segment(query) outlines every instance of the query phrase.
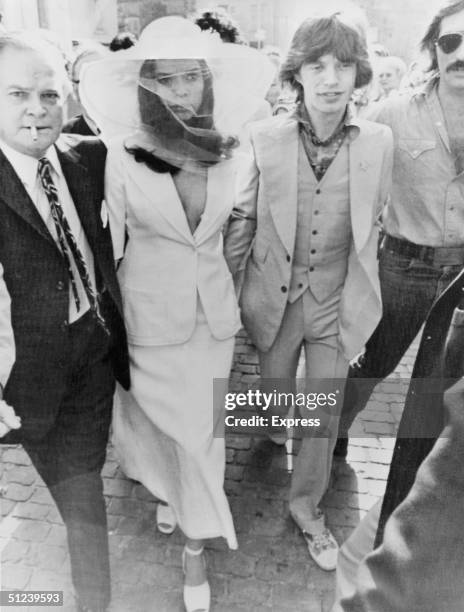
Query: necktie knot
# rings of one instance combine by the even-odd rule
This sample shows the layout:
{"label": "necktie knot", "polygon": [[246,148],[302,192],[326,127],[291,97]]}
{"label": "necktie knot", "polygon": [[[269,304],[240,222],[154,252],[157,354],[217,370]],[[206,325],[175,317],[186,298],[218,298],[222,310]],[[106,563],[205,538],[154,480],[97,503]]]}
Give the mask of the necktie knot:
{"label": "necktie knot", "polygon": [[43,157],[38,160],[38,173],[42,178],[46,172],[50,172],[51,170],[51,164],[50,160],[46,157]]}
{"label": "necktie knot", "polygon": [[57,191],[52,175],[52,165],[49,159],[45,157],[41,157],[38,162],[38,166],[37,170],[40,181],[50,203],[54,202],[54,204],[58,205],[58,195]]}

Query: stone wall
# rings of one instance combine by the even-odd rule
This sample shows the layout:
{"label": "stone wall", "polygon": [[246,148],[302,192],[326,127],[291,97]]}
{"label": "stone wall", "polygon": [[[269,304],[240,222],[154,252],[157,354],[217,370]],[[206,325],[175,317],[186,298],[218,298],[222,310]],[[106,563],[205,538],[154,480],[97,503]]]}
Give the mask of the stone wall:
{"label": "stone wall", "polygon": [[237,392],[245,390],[251,384],[256,383],[259,379],[259,371],[258,358],[256,349],[249,339],[243,328],[236,336],[234,358],[230,378],[229,390],[232,392]]}
{"label": "stone wall", "polygon": [[119,30],[129,30],[138,36],[144,27],[153,20],[168,15],[177,15],[186,16],[192,9],[192,0],[118,0],[118,20]]}

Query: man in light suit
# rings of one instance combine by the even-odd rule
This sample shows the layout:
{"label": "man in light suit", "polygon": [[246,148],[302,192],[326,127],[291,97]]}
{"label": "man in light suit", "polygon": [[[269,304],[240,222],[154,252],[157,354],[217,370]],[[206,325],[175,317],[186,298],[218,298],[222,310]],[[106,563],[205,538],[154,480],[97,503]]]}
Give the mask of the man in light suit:
{"label": "man in light suit", "polygon": [[[4,271],[4,282],[11,301],[11,319],[17,355],[3,390],[5,400],[15,409],[23,425],[3,438],[4,442],[21,442],[53,496],[67,529],[72,574],[79,610],[105,610],[110,600],[110,583],[106,515],[100,471],[104,463],[116,375],[125,388],[129,385],[126,338],[121,313],[121,300],[114,269],[114,260],[106,210],[102,208],[105,149],[99,141],[71,136],[60,137],[67,86],[61,59],[50,44],[18,34],[0,36],[0,261]],[[3,290],[0,312],[7,316],[6,296]]]}
{"label": "man in light suit", "polygon": [[[279,116],[254,124],[251,129],[252,158],[243,172],[236,204],[225,240],[225,252],[232,274],[243,274],[241,297],[242,320],[252,340],[258,348],[263,386],[289,392],[295,391],[295,377],[301,349],[305,348],[307,392],[327,391],[327,379],[342,391],[349,360],[359,351],[379,320],[381,309],[376,254],[378,234],[375,222],[387,198],[391,168],[392,137],[388,128],[353,118],[348,105],[353,89],[367,84],[372,76],[363,35],[346,14],[337,13],[326,18],[308,19],[298,28],[281,71],[281,78],[296,90],[299,104],[295,113]],[[327,414],[318,437],[304,438],[293,473],[290,496],[290,513],[304,533],[310,555],[325,570],[335,570],[338,545],[326,525],[319,503],[328,485],[332,453],[337,431],[337,418]],[[300,416],[312,416],[305,408]],[[246,252],[251,251],[242,271]]]}

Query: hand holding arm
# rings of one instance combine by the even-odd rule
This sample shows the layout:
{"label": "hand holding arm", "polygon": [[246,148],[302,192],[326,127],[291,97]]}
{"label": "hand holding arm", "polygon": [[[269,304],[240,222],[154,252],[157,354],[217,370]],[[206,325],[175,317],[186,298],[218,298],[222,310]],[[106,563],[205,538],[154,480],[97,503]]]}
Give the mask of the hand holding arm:
{"label": "hand holding arm", "polygon": [[122,162],[122,154],[120,150],[121,145],[116,144],[109,146],[105,171],[105,197],[108,208],[108,214],[113,246],[115,260],[117,265],[123,257],[126,243],[126,196],[123,179],[124,175],[124,170]]}
{"label": "hand holding arm", "polygon": [[3,399],[3,390],[8,380],[12,368],[15,361],[15,345],[12,325],[11,320],[11,301],[3,276],[3,268],[0,262],[0,399]]}
{"label": "hand holding arm", "polygon": [[15,347],[13,331],[11,321],[11,302],[6,285],[3,278],[3,268],[0,263],[0,437],[2,437],[12,429],[16,429],[21,426],[20,419],[16,415],[14,411],[3,399],[3,392],[15,360]]}
{"label": "hand holding arm", "polygon": [[0,400],[0,438],[4,436],[12,429],[17,429],[21,427],[21,419],[15,413],[14,409],[10,406],[3,400]]}
{"label": "hand holding arm", "polygon": [[224,239],[224,255],[233,276],[243,268],[256,230],[257,210],[257,200],[259,181],[259,172],[254,157],[246,155],[246,159],[241,160],[241,165],[237,177],[235,203],[226,231]]}

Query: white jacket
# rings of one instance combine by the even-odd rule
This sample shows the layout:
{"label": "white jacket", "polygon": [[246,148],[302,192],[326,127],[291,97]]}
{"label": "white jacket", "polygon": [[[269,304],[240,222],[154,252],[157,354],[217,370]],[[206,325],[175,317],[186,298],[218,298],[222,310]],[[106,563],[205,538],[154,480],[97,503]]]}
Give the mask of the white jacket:
{"label": "white jacket", "polygon": [[154,172],[125,151],[122,143],[115,143],[109,148],[106,175],[106,198],[116,260],[122,258],[118,273],[122,292],[124,312],[129,342],[138,345],[165,345],[182,343],[188,340],[194,331],[198,295],[212,334],[216,339],[225,339],[233,336],[240,329],[240,318],[232,278],[223,255],[223,242],[222,229],[232,211],[236,165],[234,160],[222,162],[208,169],[206,206],[199,225],[192,236],[171,174]]}

